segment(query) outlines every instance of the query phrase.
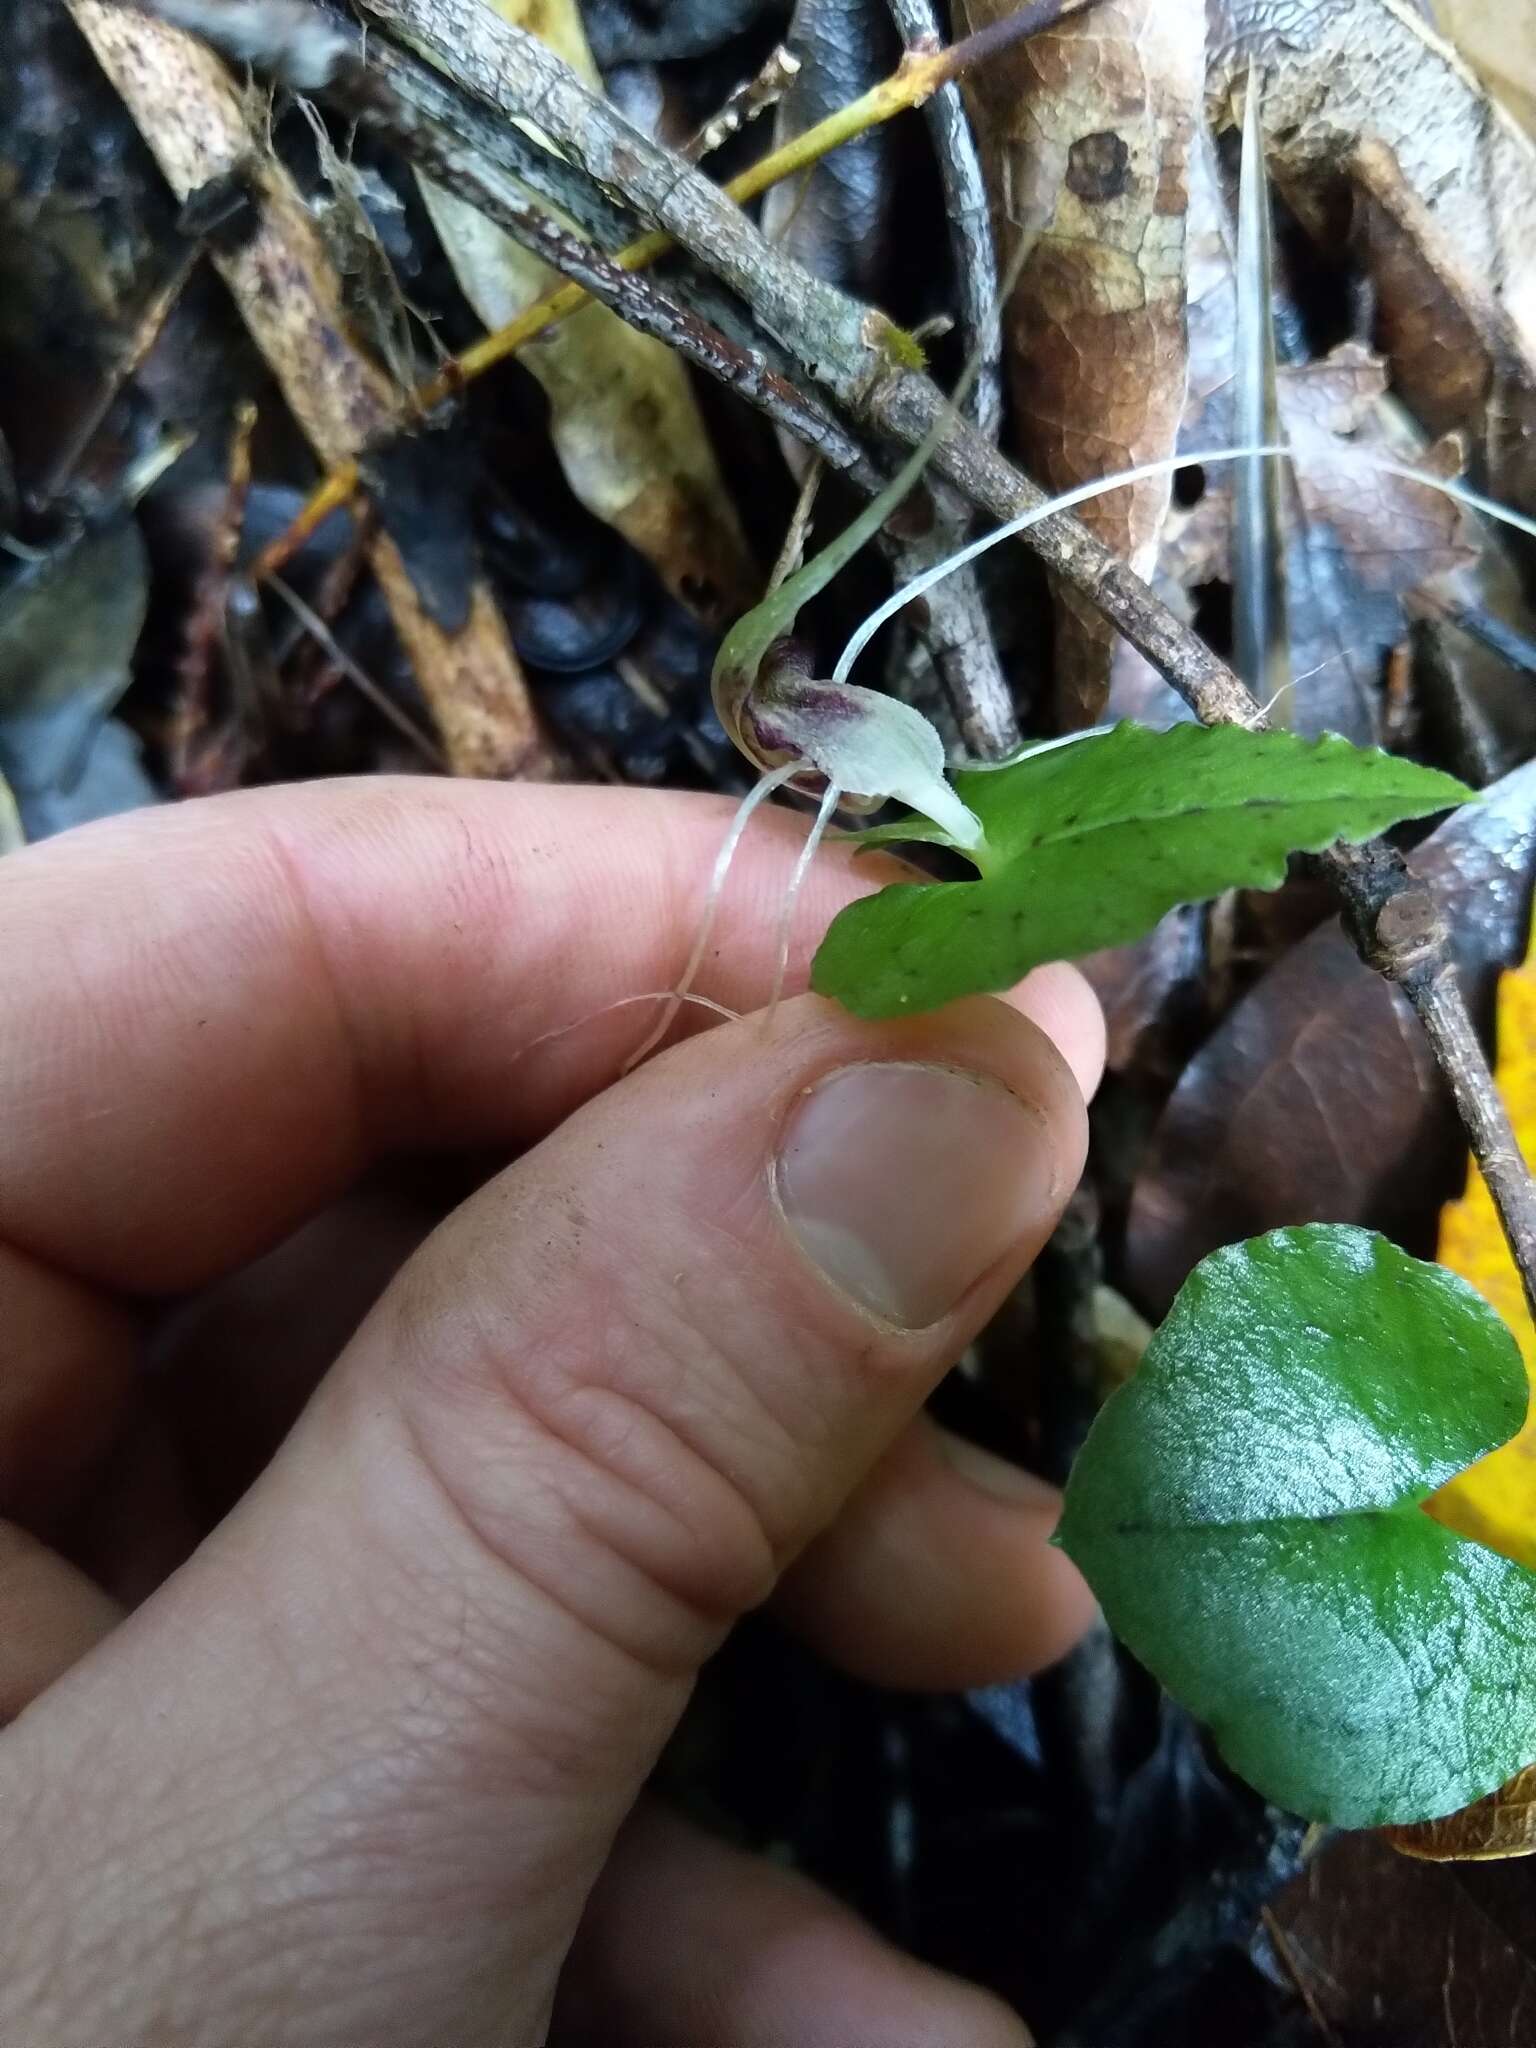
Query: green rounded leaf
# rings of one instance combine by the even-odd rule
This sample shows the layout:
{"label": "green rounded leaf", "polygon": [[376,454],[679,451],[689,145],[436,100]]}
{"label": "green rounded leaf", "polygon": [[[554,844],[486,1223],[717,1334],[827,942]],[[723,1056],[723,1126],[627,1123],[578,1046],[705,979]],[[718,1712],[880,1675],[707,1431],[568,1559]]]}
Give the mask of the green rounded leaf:
{"label": "green rounded leaf", "polygon": [[1058,1539],[1088,1577],[1112,1628],[1170,1692],[1208,1725],[1229,1765],[1272,1800],[1311,1819],[1356,1827],[1437,1818],[1491,1791],[1536,1756],[1536,1574],[1432,1521],[1420,1504],[1445,1480],[1513,1435],[1525,1417],[1526,1382],[1515,1338],[1468,1284],[1359,1228],[1314,1226],[1281,1231],[1218,1251],[1195,1268],[1130,1382],[1104,1405],[1072,1473]]}
{"label": "green rounded leaf", "polygon": [[1284,878],[1288,854],[1371,836],[1397,822],[1460,804],[1471,794],[1452,777],[1330,735],[1310,741],[1288,733],[1180,725],[1162,732],[1127,723],[1069,745],[1057,745],[998,769],[958,774],[955,787],[985,830],[981,880],[923,886],[896,885],[845,908],[834,921],[813,964],[812,986],[860,1015],[879,1017],[932,1008],[964,995],[1007,989],[1032,967],[1138,938],[1175,904],[1202,900],[1230,887],[1275,888]]}

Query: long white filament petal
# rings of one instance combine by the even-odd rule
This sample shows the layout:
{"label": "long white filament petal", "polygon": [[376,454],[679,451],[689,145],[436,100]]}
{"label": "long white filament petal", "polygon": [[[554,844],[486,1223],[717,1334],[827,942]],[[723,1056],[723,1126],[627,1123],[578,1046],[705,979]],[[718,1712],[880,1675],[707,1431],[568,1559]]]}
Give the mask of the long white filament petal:
{"label": "long white filament petal", "polygon": [[974,540],[943,561],[934,564],[889,597],[855,629],[831,677],[835,683],[845,682],[855,660],[879,628],[891,617],[953,571],[964,566],[994,546],[1040,522],[1113,489],[1182,468],[1245,456],[1292,453],[1284,445],[1265,445],[1175,456],[1130,468],[1077,487],[1023,513]]}
{"label": "long white filament petal", "polygon": [[741,801],[714,862],[694,945],[676,988],[651,1031],[625,1063],[623,1071],[628,1073],[655,1048],[672,1024],[701,965],[728,872],[752,814],[769,795],[798,774],[806,772],[806,763],[791,761],[764,773]]}
{"label": "long white filament petal", "polygon": [[667,1003],[697,1007],[708,1011],[725,1021],[739,1021],[741,1013],[713,999],[694,992],[677,993],[676,989],[638,992],[616,998],[561,1024],[553,1026],[526,1043],[513,1054],[510,1064],[515,1064],[543,1047],[559,1041],[597,1020],[622,1009],[645,1003]]}
{"label": "long white filament petal", "polygon": [[[982,535],[943,561],[933,565],[889,597],[855,630],[839,660],[831,680],[844,683],[855,661],[878,629],[900,610],[954,570],[971,562],[990,548],[1063,511],[1067,511],[1106,492],[1162,474],[1264,456],[1290,455],[1300,466],[1309,450],[1306,445],[1261,443],[1191,452],[1128,468],[1063,493]],[[1309,451],[1428,487],[1485,516],[1536,538],[1536,520],[1503,506],[1467,486],[1367,450],[1335,443],[1317,444]]]}
{"label": "long white filament petal", "polygon": [[796,861],[780,912],[774,976],[765,1021],[771,1023],[781,999],[787,970],[795,908],[812,861],[823,839],[843,792],[830,781],[822,796],[816,816]]}

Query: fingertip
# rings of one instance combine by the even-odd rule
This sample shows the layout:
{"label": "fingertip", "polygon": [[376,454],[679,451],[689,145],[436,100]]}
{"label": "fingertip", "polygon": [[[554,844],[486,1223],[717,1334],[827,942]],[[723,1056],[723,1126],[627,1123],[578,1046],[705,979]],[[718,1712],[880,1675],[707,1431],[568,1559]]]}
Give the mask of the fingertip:
{"label": "fingertip", "polygon": [[802,1875],[739,1852],[647,1800],[626,1824],[577,1937],[557,2000],[555,2036],[569,2048],[605,2048],[619,2040],[692,2048],[728,2042],[739,2048],[890,2048],[896,2041],[926,2048],[1030,2048],[1032,2037],[1016,2014],[984,1989],[906,1957]]}
{"label": "fingertip", "polygon": [[1088,1628],[1096,1610],[1090,1591],[1071,1560],[1049,1542],[1060,1515],[1061,1496],[1043,1480],[952,1435],[924,1416],[909,1427],[848,1503],[836,1522],[807,1550],[780,1585],[776,1609],[821,1655],[856,1677],[909,1690],[960,1690],[1034,1672],[1064,1655]]}
{"label": "fingertip", "polygon": [[1034,969],[1005,999],[1039,1026],[1055,1044],[1071,1070],[1086,1103],[1093,1098],[1103,1074],[1106,1052],[1106,1024],[1098,997],[1082,972],[1069,962],[1056,962]]}

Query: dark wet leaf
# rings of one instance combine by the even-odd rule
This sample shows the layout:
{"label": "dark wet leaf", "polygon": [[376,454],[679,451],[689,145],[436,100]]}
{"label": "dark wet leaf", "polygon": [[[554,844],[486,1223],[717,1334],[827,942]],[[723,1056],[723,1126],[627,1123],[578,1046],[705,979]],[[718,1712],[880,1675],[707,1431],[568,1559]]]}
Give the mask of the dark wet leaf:
{"label": "dark wet leaf", "polygon": [[1209,1726],[1226,1761],[1268,1798],[1310,1819],[1355,1827],[1435,1818],[1487,1793],[1530,1760],[1536,1741],[1536,1574],[1432,1521],[1420,1508],[1437,1486],[1516,1433],[1526,1410],[1526,1377],[1508,1326],[1466,1282],[1359,1229],[1314,1225],[1224,1247],[1193,1273],[1131,1380],[1100,1412],[1069,1481],[1059,1540],[1087,1575],[1115,1632],[1172,1693]]}
{"label": "dark wet leaf", "polygon": [[[1463,1166],[1455,1119],[1421,1032],[1403,998],[1363,964],[1338,925],[1331,922],[1290,951],[1233,1010],[1186,1068],[1159,1122],[1134,1189],[1125,1248],[1131,1290],[1144,1308],[1160,1314],[1197,1260],[1229,1239],[1307,1220],[1366,1223],[1429,1248],[1438,1204],[1453,1192]],[[1458,811],[1412,854],[1412,865],[1434,888],[1445,909],[1456,964],[1474,1001],[1487,1012],[1497,968],[1522,958],[1536,838],[1536,765],[1527,765],[1484,792],[1483,802]]]}
{"label": "dark wet leaf", "polygon": [[585,589],[570,595],[532,594],[511,599],[504,605],[509,627],[518,656],[529,665],[555,673],[572,674],[603,667],[626,650],[643,625],[648,605],[635,558],[628,550],[615,550],[608,573],[588,579]]}
{"label": "dark wet leaf", "polygon": [[[893,133],[881,125],[844,144],[807,174],[772,189],[764,203],[764,227],[769,236],[814,272],[864,296],[880,296],[891,230]],[[781,144],[853,100],[893,69],[901,50],[884,0],[797,0],[787,42],[802,66],[776,112],[775,141]]]}
{"label": "dark wet leaf", "polygon": [[0,772],[11,785],[28,837],[43,837],[67,824],[148,801],[150,793],[128,734],[103,730],[108,714],[125,690],[147,603],[146,555],[137,524],[126,516],[85,532],[19,572],[0,593]]}
{"label": "dark wet leaf", "polygon": [[[1343,1835],[1326,1846],[1307,1870],[1273,1905],[1273,1923],[1285,1948],[1274,1973],[1297,1979],[1341,2048],[1528,2048],[1536,2009],[1536,1895],[1527,1866],[1486,1866],[1449,1872],[1410,1862],[1372,1835]],[[1314,2025],[1301,2040],[1325,2048]]]}
{"label": "dark wet leaf", "polygon": [[1106,1063],[1112,1073],[1136,1067],[1153,1072],[1163,1070],[1182,1027],[1198,1016],[1202,1005],[1200,979],[1205,963],[1202,914],[1197,906],[1183,906],[1167,914],[1146,937],[1127,946],[1105,949],[1084,957],[1079,964],[1092,985],[1104,1011],[1107,1030]]}
{"label": "dark wet leaf", "polygon": [[478,465],[477,456],[461,418],[451,425],[431,425],[414,434],[402,435],[369,454],[362,468],[383,525],[399,549],[413,583],[429,615],[447,632],[461,631],[469,615],[471,588],[476,572],[473,511]]}
{"label": "dark wet leaf", "polygon": [[781,22],[788,12],[787,0],[668,0],[660,6],[653,0],[583,0],[583,21],[599,66],[642,61],[663,61],[699,55],[719,48],[766,16]]}

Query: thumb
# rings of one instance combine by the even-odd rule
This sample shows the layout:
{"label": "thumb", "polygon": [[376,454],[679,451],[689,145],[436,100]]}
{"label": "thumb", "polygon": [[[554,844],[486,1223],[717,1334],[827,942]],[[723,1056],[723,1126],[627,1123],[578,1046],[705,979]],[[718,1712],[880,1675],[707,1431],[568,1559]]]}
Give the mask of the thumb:
{"label": "thumb", "polygon": [[[184,2001],[218,2002],[215,2039],[261,2034],[302,1992],[305,2040],[416,2041],[452,2020],[456,2043],[539,2039],[565,1946],[616,1830],[720,1636],[834,1514],[1037,1251],[1081,1169],[1086,1119],[1075,1083],[1049,1039],[1002,1002],[970,1001],[930,1017],[870,1026],[812,998],[688,1041],[591,1103],[455,1212],[397,1277],[242,1507],[152,1601],[14,1726],[6,1768],[27,1796],[8,1882],[58,1908],[38,1985],[0,1990],[0,2035],[175,2037]],[[106,1812],[81,1796],[81,1784],[111,1786]]]}

